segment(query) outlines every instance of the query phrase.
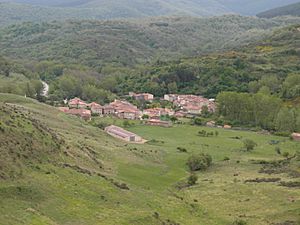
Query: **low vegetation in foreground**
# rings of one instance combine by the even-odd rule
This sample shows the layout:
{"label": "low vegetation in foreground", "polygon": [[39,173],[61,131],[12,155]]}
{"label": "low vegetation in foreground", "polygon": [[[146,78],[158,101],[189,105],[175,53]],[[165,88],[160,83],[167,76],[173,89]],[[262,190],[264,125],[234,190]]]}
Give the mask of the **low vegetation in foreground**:
{"label": "low vegetation in foreground", "polygon": [[[300,223],[300,183],[299,150],[300,144],[285,137],[280,137],[261,133],[194,126],[185,123],[168,128],[146,126],[135,122],[127,129],[150,141],[145,144],[132,144],[120,141],[107,135],[103,131],[78,118],[63,114],[54,108],[27,98],[6,94],[0,94],[0,131],[1,135],[0,176],[0,224],[7,224],[129,224],[182,224],[186,225],[205,224],[225,225],[236,224],[253,224],[257,225],[272,224],[291,224],[296,225]],[[106,123],[122,125],[124,121],[104,119]],[[219,135],[203,136],[198,134],[204,130],[208,133],[216,133]]]}

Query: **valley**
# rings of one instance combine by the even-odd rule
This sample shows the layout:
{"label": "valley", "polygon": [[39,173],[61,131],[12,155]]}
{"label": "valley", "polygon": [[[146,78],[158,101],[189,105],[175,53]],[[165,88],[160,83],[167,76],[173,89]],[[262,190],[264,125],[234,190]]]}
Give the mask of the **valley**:
{"label": "valley", "polygon": [[[235,221],[246,221],[250,224],[278,224],[289,221],[295,224],[299,223],[299,203],[300,197],[298,188],[282,186],[288,182],[299,182],[297,166],[297,158],[290,159],[287,165],[275,167],[274,173],[268,174],[261,172],[264,167],[272,167],[271,161],[286,160],[283,156],[277,154],[274,148],[278,147],[293,156],[299,148],[299,143],[291,141],[287,138],[251,132],[192,126],[186,123],[169,128],[146,126],[137,124],[127,129],[140,135],[150,141],[143,145],[129,144],[110,137],[100,129],[92,126],[78,118],[65,115],[56,109],[22,97],[1,94],[1,109],[8,110],[13,106],[19,108],[22,113],[30,111],[30,117],[34,117],[38,124],[43,124],[57,134],[57,138],[65,141],[53,154],[45,152],[44,160],[35,160],[33,153],[17,152],[16,159],[22,163],[19,168],[22,173],[9,180],[3,179],[0,184],[1,206],[0,220],[6,224],[15,224],[19,219],[20,223],[43,224],[177,224],[229,224]],[[213,163],[209,170],[197,172],[198,182],[194,186],[178,189],[178,184],[188,178],[187,158],[192,154],[203,152],[212,155]],[[252,152],[243,152],[242,141],[245,137],[255,140],[257,146]],[[1,116],[2,137],[13,129],[21,135],[24,128],[7,128],[6,117]],[[203,130],[218,132],[218,137],[201,137],[197,135],[198,131]],[[109,179],[126,184],[130,190],[117,188]],[[251,182],[249,180],[277,178],[271,182]],[[10,148],[1,144],[1,152],[7,152]],[[178,147],[187,148],[187,153],[178,151]],[[122,127],[122,121],[110,121]],[[40,132],[35,131],[33,136],[37,138]],[[17,140],[22,141],[22,135]],[[43,140],[38,139],[42,145]]]}

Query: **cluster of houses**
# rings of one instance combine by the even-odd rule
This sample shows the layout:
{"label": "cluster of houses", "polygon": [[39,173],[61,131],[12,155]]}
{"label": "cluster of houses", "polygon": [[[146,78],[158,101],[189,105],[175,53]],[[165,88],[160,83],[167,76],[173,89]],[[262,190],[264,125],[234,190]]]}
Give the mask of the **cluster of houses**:
{"label": "cluster of houses", "polygon": [[168,94],[164,95],[164,100],[172,102],[174,106],[178,107],[180,110],[176,113],[180,113],[183,115],[191,114],[192,115],[199,115],[201,114],[204,107],[207,107],[208,112],[215,112],[216,108],[215,100],[213,99],[208,99],[201,96],[191,95],[185,95],[171,94]]}
{"label": "cluster of houses", "polygon": [[[154,108],[146,109],[142,111],[136,106],[127,101],[123,100],[116,100],[106,105],[101,105],[95,102],[87,103],[79,98],[75,98],[68,101],[68,106],[58,108],[62,111],[66,113],[78,116],[86,120],[91,120],[92,115],[105,116],[115,116],[122,119],[126,119],[135,120],[143,118],[143,114],[147,119],[146,123],[150,125],[166,126],[170,126],[172,124],[167,121],[161,121],[161,117],[166,116],[182,117],[186,116],[190,114],[195,115],[201,114],[203,107],[207,105],[207,109],[211,112],[214,112],[216,108],[214,100],[204,98],[200,96],[192,95],[186,95],[168,94],[170,95],[165,95],[163,100],[169,101],[173,103],[174,107],[179,110],[175,110],[167,108]],[[136,100],[145,101],[150,101],[150,102],[154,100],[154,95],[147,93],[143,93],[139,94],[131,92],[129,96]]]}

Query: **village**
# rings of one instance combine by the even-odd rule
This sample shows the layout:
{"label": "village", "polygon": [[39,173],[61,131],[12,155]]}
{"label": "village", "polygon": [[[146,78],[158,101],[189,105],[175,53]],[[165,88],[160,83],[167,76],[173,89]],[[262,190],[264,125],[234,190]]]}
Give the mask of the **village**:
{"label": "village", "polygon": [[[149,107],[142,109],[125,99],[116,99],[111,103],[104,105],[94,102],[88,103],[79,98],[76,97],[65,102],[66,105],[57,109],[67,114],[77,116],[87,121],[91,120],[94,117],[113,117],[128,120],[143,120],[146,125],[169,127],[173,125],[173,121],[186,117],[191,117],[200,116],[203,110],[213,113],[216,111],[216,104],[214,99],[208,99],[201,96],[191,95],[167,94],[162,98],[155,98],[153,94],[147,93],[136,93],[130,92],[126,98],[139,102],[146,102],[150,103],[154,101],[160,102],[164,101],[170,103],[170,107]],[[106,132],[116,137],[133,142],[139,142],[143,139],[119,127],[114,126],[112,127],[106,127]],[[207,124],[209,126],[214,126],[214,122],[212,121]]]}
{"label": "village", "polygon": [[[208,99],[201,96],[189,95],[168,94],[159,100],[171,102],[172,107],[166,108],[154,107],[152,108],[140,109],[135,105],[125,100],[120,100],[116,99],[108,105],[101,105],[95,102],[88,103],[78,98],[71,99],[67,102],[67,106],[59,107],[59,110],[65,113],[78,116],[85,120],[90,120],[94,116],[113,116],[121,119],[136,120],[148,119],[149,124],[164,126],[168,125],[165,121],[161,119],[163,116],[179,118],[191,116],[200,116],[204,108],[213,114],[216,110],[216,105],[214,99]],[[135,100],[145,102],[152,102],[154,99],[154,95],[147,93],[138,94],[134,93],[128,93],[130,97]]]}
{"label": "village", "polygon": [[[76,116],[86,121],[90,121],[94,117],[105,117],[118,118],[124,120],[138,120],[143,121],[143,124],[152,126],[171,127],[175,121],[179,120],[182,118],[195,118],[200,117],[205,111],[212,114],[216,112],[216,104],[215,99],[208,99],[201,96],[191,95],[167,94],[162,98],[155,98],[153,94],[147,93],[136,93],[130,92],[126,97],[137,102],[146,102],[151,103],[155,100],[160,103],[164,101],[170,103],[170,107],[149,107],[142,109],[125,99],[116,99],[111,103],[104,105],[94,102],[88,103],[77,97],[65,102],[67,106],[57,107],[60,111],[70,115]],[[120,127],[111,124],[104,129],[108,134],[114,137],[128,142],[141,143],[147,142],[141,137]],[[232,125],[225,124],[222,126],[217,125],[215,121],[211,120],[204,123],[208,127],[213,127],[227,129],[231,129]],[[300,133],[294,133],[290,136],[296,141],[300,141]]]}

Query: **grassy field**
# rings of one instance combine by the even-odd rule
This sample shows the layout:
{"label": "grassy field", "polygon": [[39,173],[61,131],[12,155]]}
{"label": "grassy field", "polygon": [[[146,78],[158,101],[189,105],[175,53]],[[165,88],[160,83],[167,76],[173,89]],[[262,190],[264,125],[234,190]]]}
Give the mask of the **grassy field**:
{"label": "grassy field", "polygon": [[[0,94],[0,102],[12,103],[18,108],[13,110],[22,113],[29,112],[27,120],[31,121],[32,117],[50,130],[45,129],[43,133],[55,133],[62,142],[60,148],[51,154],[49,145],[45,145],[46,160],[36,160],[35,150],[40,148],[33,146],[31,152],[19,152],[26,155],[17,159],[22,175],[17,177],[0,179],[0,224],[64,224],[87,225],[102,224],[109,225],[124,224],[133,225],[137,224],[228,225],[240,219],[252,225],[291,224],[296,225],[300,224],[300,193],[299,188],[279,186],[280,182],[245,183],[246,180],[260,178],[281,178],[281,181],[299,181],[300,163],[293,159],[289,165],[279,172],[268,174],[259,172],[263,165],[254,162],[259,161],[283,160],[283,156],[276,153],[275,147],[280,147],[282,152],[289,152],[291,156],[299,149],[300,143],[293,142],[287,138],[250,132],[218,129],[185,125],[176,125],[171,128],[151,127],[137,123],[128,129],[151,141],[143,145],[126,143],[110,137],[101,130],[75,117],[66,115],[53,108],[22,97]],[[206,171],[196,173],[199,178],[195,186],[179,190],[175,187],[178,182],[186,180],[189,175],[186,160],[193,153],[210,153],[213,159],[213,165]],[[0,120],[6,131],[13,132],[21,144],[27,140],[22,138],[28,134],[18,127],[6,128],[6,122],[13,119],[8,108],[4,104]],[[0,152],[10,160],[12,145],[3,141],[9,133],[0,132],[1,141]],[[253,140],[259,145],[251,152],[241,151],[245,137]],[[203,129],[207,131],[218,131],[219,135],[211,137],[201,137],[196,134]],[[122,125],[122,121],[103,118],[104,122]],[[116,183],[125,183],[130,190],[120,188]],[[187,153],[180,153],[176,147],[187,148]],[[32,140],[40,141],[35,131]],[[271,141],[278,141],[277,145],[270,145]],[[224,161],[225,156],[230,160]]]}

